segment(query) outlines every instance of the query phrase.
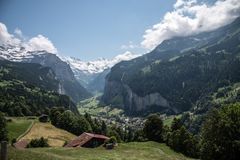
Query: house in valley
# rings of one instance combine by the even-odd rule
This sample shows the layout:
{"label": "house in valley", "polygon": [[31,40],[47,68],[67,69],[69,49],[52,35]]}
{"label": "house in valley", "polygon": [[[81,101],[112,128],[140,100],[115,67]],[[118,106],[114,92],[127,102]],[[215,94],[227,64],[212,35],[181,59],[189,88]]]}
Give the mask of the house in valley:
{"label": "house in valley", "polygon": [[103,135],[88,133],[85,132],[83,133],[79,136],[71,141],[66,145],[63,147],[81,147],[94,148],[99,146],[103,144],[106,140],[110,139],[110,138]]}

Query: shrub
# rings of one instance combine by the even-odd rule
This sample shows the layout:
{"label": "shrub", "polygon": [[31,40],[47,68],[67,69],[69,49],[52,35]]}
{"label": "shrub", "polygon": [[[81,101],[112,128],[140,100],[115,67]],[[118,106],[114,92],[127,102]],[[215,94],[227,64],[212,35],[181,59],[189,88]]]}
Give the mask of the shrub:
{"label": "shrub", "polygon": [[49,121],[48,115],[42,115],[38,118],[39,120],[39,122],[45,123]]}
{"label": "shrub", "polygon": [[13,138],[11,142],[12,147],[14,144],[15,143],[17,142],[16,138]]}
{"label": "shrub", "polygon": [[49,144],[47,142],[48,140],[42,137],[39,139],[35,139],[31,140],[29,144],[28,143],[27,148],[31,148],[44,147],[49,147]]}
{"label": "shrub", "polygon": [[108,143],[111,143],[116,144],[117,142],[117,140],[115,136],[114,136],[110,137],[110,139],[108,141]]}
{"label": "shrub", "polygon": [[115,145],[116,147],[117,141],[117,140],[115,136],[111,136],[113,137],[110,137],[110,139],[106,140],[103,146],[107,149],[113,149],[114,147]]}

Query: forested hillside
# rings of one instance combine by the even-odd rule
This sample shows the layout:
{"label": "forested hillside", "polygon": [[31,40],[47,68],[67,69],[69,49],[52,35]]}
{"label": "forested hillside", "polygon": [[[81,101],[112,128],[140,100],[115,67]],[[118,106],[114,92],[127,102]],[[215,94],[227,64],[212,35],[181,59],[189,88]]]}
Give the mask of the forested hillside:
{"label": "forested hillside", "polygon": [[60,83],[56,80],[55,73],[48,67],[44,67],[38,64],[25,63],[21,63],[5,61],[0,61],[0,111],[6,113],[10,116],[38,115],[49,112],[49,108],[56,106],[57,107],[63,107],[71,110],[76,113],[78,112],[75,105],[68,96],[58,94],[57,91]]}
{"label": "forested hillside", "polygon": [[[148,54],[130,61],[122,62],[116,65],[112,68],[110,73],[107,77],[105,91],[103,98],[104,103],[117,107],[124,108],[127,113],[132,114],[139,114],[159,111],[172,114],[190,110],[198,103],[202,103],[203,97],[208,97],[217,92],[219,88],[230,87],[234,87],[237,82],[240,82],[240,45],[240,17],[231,24],[211,32],[203,33],[194,36],[186,37],[179,37],[164,41],[154,50]],[[232,99],[233,102],[238,100]],[[240,96],[235,97],[239,99]],[[205,107],[203,104],[201,107]]]}

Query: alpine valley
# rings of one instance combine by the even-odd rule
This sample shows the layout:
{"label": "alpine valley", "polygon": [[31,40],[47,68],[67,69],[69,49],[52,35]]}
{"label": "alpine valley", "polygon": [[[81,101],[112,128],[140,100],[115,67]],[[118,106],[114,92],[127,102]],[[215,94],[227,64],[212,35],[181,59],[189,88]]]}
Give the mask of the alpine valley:
{"label": "alpine valley", "polygon": [[[185,37],[176,37],[164,41],[160,44],[151,52],[141,56],[127,52],[110,60],[102,58],[95,61],[85,62],[73,57],[65,57],[42,50],[38,51],[29,51],[21,45],[16,45],[4,44],[0,46],[1,69],[3,77],[7,73],[14,69],[8,66],[23,66],[21,64],[37,66],[28,71],[26,67],[19,67],[18,71],[26,74],[19,74],[12,77],[17,80],[23,81],[32,84],[37,84],[36,86],[45,90],[67,95],[75,104],[82,100],[92,97],[95,93],[103,93],[99,104],[121,109],[128,115],[132,116],[137,115],[143,116],[157,112],[168,114],[179,114],[183,112],[190,111],[196,113],[205,113],[212,106],[220,106],[223,104],[239,101],[240,64],[239,60],[240,42],[240,18],[238,18],[230,24],[212,31]],[[49,71],[38,75],[31,74],[42,70],[45,66]],[[45,78],[52,78],[49,81]],[[39,63],[39,66],[34,65]]]}
{"label": "alpine valley", "polygon": [[144,1],[129,0],[113,1],[49,1],[45,0],[39,1],[14,1],[0,0],[0,160],[127,160],[238,160],[240,156],[240,0],[206,0]]}

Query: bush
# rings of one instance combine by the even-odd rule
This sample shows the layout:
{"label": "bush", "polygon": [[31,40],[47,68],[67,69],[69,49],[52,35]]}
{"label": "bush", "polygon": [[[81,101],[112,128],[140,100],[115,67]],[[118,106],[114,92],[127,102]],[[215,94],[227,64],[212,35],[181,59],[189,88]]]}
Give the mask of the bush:
{"label": "bush", "polygon": [[49,121],[48,115],[42,115],[38,118],[39,120],[39,122],[45,123]]}
{"label": "bush", "polygon": [[115,136],[111,136],[113,137],[110,137],[110,139],[106,140],[103,146],[107,149],[112,149],[116,146],[117,142],[117,140]]}
{"label": "bush", "polygon": [[17,142],[16,138],[13,138],[11,142],[12,147],[14,144],[15,143]]}
{"label": "bush", "polygon": [[115,136],[114,136],[110,137],[110,139],[108,141],[108,143],[111,143],[116,144],[117,142],[117,140]]}
{"label": "bush", "polygon": [[121,138],[119,134],[116,130],[110,128],[109,127],[107,136],[112,137],[113,137],[117,140],[115,141],[120,143],[121,142]]}
{"label": "bush", "polygon": [[141,130],[137,130],[135,133],[134,137],[134,141],[141,142],[143,142],[147,140],[145,137],[143,130],[139,129]]}
{"label": "bush", "polygon": [[44,147],[49,147],[49,144],[47,142],[48,140],[42,137],[39,139],[35,139],[31,140],[31,141],[27,146],[27,148],[31,148]]}

